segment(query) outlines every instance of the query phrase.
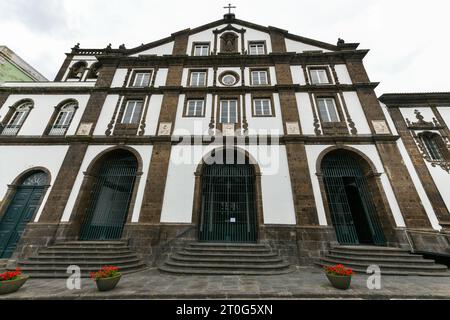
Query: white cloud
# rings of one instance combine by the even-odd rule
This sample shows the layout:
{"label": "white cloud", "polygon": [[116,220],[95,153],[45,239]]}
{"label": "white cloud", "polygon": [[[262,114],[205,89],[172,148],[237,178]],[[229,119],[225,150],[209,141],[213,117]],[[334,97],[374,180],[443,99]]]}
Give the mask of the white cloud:
{"label": "white cloud", "polygon": [[[372,49],[365,61],[371,81],[381,81],[377,93],[400,91],[449,91],[447,76],[450,72],[450,64],[437,62],[439,52],[449,52],[450,45],[447,41],[447,17],[450,7],[450,2],[437,0],[422,1],[354,0],[322,0],[318,1],[282,0],[275,1],[263,0],[236,0],[232,3],[238,7],[235,11],[238,18],[260,24],[276,26],[296,34],[335,44],[339,36],[349,42],[361,42],[360,48]],[[111,42],[115,48],[124,43],[129,47],[160,39],[182,29],[195,27],[221,18],[228,1],[197,0],[193,1],[173,0],[158,1],[132,0],[125,1],[113,0],[1,0],[0,5],[0,43],[8,46],[49,78],[53,79],[64,59],[64,52],[68,52],[75,43],[80,42],[82,47],[104,47]]]}

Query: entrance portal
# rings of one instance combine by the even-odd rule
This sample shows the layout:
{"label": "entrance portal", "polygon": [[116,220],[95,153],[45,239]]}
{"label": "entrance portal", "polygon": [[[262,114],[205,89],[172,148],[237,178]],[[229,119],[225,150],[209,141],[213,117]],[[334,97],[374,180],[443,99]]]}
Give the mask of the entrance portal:
{"label": "entrance portal", "polygon": [[120,239],[127,215],[136,177],[138,164],[135,156],[128,151],[124,150],[116,150],[106,155],[101,164],[97,174],[95,175],[90,200],[84,220],[81,229],[80,240],[111,240]]}
{"label": "entrance portal", "polygon": [[324,157],[321,165],[326,194],[333,224],[335,226],[337,238],[340,244],[366,244],[385,245],[385,240],[373,201],[372,196],[368,188],[366,176],[358,161],[351,152],[343,150],[340,150],[331,152]]}
{"label": "entrance portal", "polygon": [[[205,165],[203,169],[201,181],[201,210],[199,232],[199,240],[204,241],[227,242],[257,242],[257,236],[256,207],[255,200],[255,174],[253,166],[245,163],[241,164],[234,161],[230,161],[223,164],[217,164]],[[237,159],[235,150],[234,160]]]}
{"label": "entrance portal", "polygon": [[7,258],[11,257],[24,230],[28,222],[30,222],[41,203],[45,192],[45,187],[48,183],[48,176],[45,172],[39,171],[35,171],[23,180],[23,182],[18,186],[10,203],[5,213],[0,222],[0,258]]}

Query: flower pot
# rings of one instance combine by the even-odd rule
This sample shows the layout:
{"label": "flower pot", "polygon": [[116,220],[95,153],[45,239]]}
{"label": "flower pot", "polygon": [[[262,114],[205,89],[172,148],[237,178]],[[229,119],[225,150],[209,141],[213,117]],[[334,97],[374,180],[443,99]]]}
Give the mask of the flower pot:
{"label": "flower pot", "polygon": [[18,291],[28,279],[30,277],[28,276],[20,276],[20,278],[13,280],[4,281],[0,281],[0,295],[2,295],[12,293]]}
{"label": "flower pot", "polygon": [[116,275],[118,276],[107,278],[100,278],[95,280],[99,291],[108,291],[114,289],[120,280],[121,279],[121,275]]}
{"label": "flower pot", "polygon": [[327,278],[328,278],[331,283],[335,288],[343,290],[347,290],[350,286],[352,276],[342,276],[331,274],[326,273]]}

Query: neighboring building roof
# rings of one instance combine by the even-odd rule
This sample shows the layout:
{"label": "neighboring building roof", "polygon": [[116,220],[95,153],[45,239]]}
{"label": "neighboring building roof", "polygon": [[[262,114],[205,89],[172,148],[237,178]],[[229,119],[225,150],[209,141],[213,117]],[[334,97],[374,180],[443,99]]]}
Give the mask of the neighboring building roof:
{"label": "neighboring building roof", "polygon": [[387,93],[380,96],[379,99],[380,101],[388,106],[391,105],[413,104],[436,103],[443,103],[450,104],[450,92],[425,92],[421,93],[417,92],[415,93]]}
{"label": "neighboring building roof", "polygon": [[49,81],[44,76],[35,69],[6,46],[0,46],[0,83],[7,81]]}

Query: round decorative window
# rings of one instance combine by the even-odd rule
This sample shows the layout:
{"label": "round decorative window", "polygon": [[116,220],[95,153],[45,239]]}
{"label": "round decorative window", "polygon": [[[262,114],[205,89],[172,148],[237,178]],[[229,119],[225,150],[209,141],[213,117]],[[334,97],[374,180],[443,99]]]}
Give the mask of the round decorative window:
{"label": "round decorative window", "polygon": [[228,71],[221,74],[221,75],[219,78],[221,83],[226,86],[231,86],[235,85],[238,81],[239,77],[235,72]]}

